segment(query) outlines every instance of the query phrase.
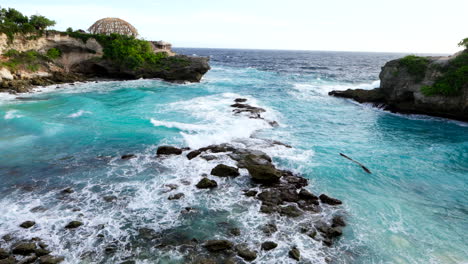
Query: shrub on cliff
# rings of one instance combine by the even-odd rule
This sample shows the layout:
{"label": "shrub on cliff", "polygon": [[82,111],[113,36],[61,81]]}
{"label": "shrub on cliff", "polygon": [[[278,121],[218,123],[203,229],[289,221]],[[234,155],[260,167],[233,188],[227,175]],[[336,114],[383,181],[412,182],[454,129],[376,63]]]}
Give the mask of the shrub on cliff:
{"label": "shrub on cliff", "polygon": [[413,55],[408,55],[400,60],[400,64],[404,66],[407,70],[409,74],[415,76],[417,81],[421,81],[424,77],[429,61],[427,58]]}
{"label": "shrub on cliff", "polygon": [[9,60],[4,62],[0,63],[0,66],[6,67],[12,71],[20,70],[21,69],[31,71],[33,72],[39,70],[40,66],[43,65],[51,59],[46,56],[41,54],[34,50],[23,52],[19,52],[15,50],[9,50],[4,54],[9,57]]}
{"label": "shrub on cliff", "polygon": [[466,49],[468,49],[468,38],[466,38],[464,39],[458,43],[458,46],[463,47]]}
{"label": "shrub on cliff", "polygon": [[460,54],[456,57],[450,60],[448,64],[440,69],[442,74],[439,78],[437,78],[432,86],[425,86],[421,87],[421,90],[424,95],[429,96],[435,95],[454,96],[459,95],[462,88],[468,86],[468,50],[466,50]]}

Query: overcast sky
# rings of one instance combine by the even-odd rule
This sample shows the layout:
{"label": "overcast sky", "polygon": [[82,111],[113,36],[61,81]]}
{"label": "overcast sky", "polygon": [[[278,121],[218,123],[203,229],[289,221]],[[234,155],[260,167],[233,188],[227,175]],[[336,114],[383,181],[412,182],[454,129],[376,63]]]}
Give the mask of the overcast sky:
{"label": "overcast sky", "polygon": [[129,22],[139,30],[140,37],[149,40],[165,40],[178,47],[282,49],[353,51],[372,51],[434,53],[452,53],[461,49],[455,45],[462,39],[468,37],[468,0],[391,0],[387,1],[371,0],[254,0],[152,0],[103,1],[95,0],[66,1],[60,0],[1,0],[0,7],[13,7],[27,15],[41,14],[57,21],[56,29],[65,30],[68,26],[77,29],[86,29],[98,19],[106,17],[119,17]]}

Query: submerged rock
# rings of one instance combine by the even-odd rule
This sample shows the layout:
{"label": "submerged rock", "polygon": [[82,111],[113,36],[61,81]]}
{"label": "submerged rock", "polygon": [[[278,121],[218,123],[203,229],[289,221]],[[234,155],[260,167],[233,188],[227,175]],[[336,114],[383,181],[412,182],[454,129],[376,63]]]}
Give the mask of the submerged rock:
{"label": "submerged rock", "polygon": [[346,225],[346,224],[342,216],[334,216],[332,220],[332,227],[345,227]]}
{"label": "submerged rock", "polygon": [[159,146],[157,150],[157,154],[158,156],[163,155],[178,155],[182,154],[182,149],[176,148],[177,147],[167,146]]}
{"label": "submerged rock", "polygon": [[168,197],[168,200],[177,200],[182,198],[186,195],[183,193],[179,193],[171,195]]}
{"label": "submerged rock", "polygon": [[342,203],[343,202],[339,200],[328,196],[324,194],[321,194],[319,197],[322,203],[328,204],[331,205],[341,205]]}
{"label": "submerged rock", "polygon": [[278,231],[276,224],[270,223],[268,223],[261,227],[261,229],[265,234],[270,235]]}
{"label": "submerged rock", "polygon": [[247,101],[247,99],[245,98],[237,98],[233,101],[237,103],[242,103]]}
{"label": "submerged rock", "polygon": [[74,193],[74,190],[71,188],[67,188],[63,190],[62,189],[61,194],[69,194]]}
{"label": "submerged rock", "polygon": [[25,256],[35,252],[36,248],[36,244],[34,243],[18,243],[20,244],[16,244],[13,248],[12,253],[17,255],[21,255]]}
{"label": "submerged rock", "polygon": [[21,222],[20,227],[27,229],[33,227],[36,223],[33,221],[26,221],[22,223]]}
{"label": "submerged rock", "polygon": [[190,152],[185,156],[190,160],[196,157],[202,153],[203,152],[199,150],[195,150]]}
{"label": "submerged rock", "polygon": [[252,261],[256,259],[257,258],[257,254],[255,251],[251,250],[244,244],[239,244],[241,245],[237,245],[235,248],[237,252],[240,257],[247,261]]}
{"label": "submerged rock", "polygon": [[261,248],[266,251],[268,251],[273,249],[277,247],[278,245],[278,244],[272,241],[267,241],[262,243]]}
{"label": "submerged rock", "polygon": [[0,260],[3,259],[8,258],[10,255],[5,249],[1,248],[0,249]]}
{"label": "submerged rock", "polygon": [[64,259],[63,257],[58,257],[47,255],[39,258],[39,263],[42,264],[56,264],[60,263],[65,260]]}
{"label": "submerged rock", "polygon": [[301,260],[300,259],[300,251],[295,247],[293,247],[288,253],[289,257],[297,261]]}
{"label": "submerged rock", "polygon": [[232,249],[233,247],[233,243],[227,240],[207,240],[203,246],[209,251],[212,252],[226,251],[224,250]]}
{"label": "submerged rock", "polygon": [[196,187],[202,189],[213,188],[217,187],[217,182],[213,180],[211,180],[207,178],[203,178],[203,179],[199,181],[196,185]]}
{"label": "submerged rock", "polygon": [[117,196],[111,195],[107,196],[104,196],[103,199],[104,201],[109,203],[112,202],[116,201],[118,199]]}
{"label": "submerged rock", "polygon": [[229,166],[222,164],[220,164],[216,166],[216,167],[212,169],[211,174],[212,175],[222,177],[227,177],[231,176],[232,177],[236,177],[240,175],[238,169],[234,167]]}
{"label": "submerged rock", "polygon": [[137,157],[136,156],[135,154],[124,154],[126,155],[122,155],[121,158],[121,159],[126,160],[132,159]]}
{"label": "submerged rock", "polygon": [[72,221],[68,223],[65,227],[67,229],[74,229],[79,227],[83,225],[83,223],[79,221]]}

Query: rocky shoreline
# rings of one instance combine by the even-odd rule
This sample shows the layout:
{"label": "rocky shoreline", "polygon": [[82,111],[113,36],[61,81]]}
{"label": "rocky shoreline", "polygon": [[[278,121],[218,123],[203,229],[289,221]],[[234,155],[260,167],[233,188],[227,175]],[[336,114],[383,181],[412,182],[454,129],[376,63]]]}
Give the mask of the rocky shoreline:
{"label": "rocky shoreline", "polygon": [[[222,263],[244,263],[254,261],[267,254],[274,254],[281,242],[275,239],[285,235],[302,236],[313,241],[325,249],[333,246],[343,233],[343,229],[346,225],[342,202],[325,194],[316,195],[310,191],[309,183],[307,179],[290,171],[277,168],[271,157],[262,151],[226,143],[194,149],[176,147],[167,145],[159,146],[156,151],[156,159],[163,160],[179,157],[191,162],[198,162],[196,159],[213,161],[217,164],[211,169],[202,174],[198,180],[193,181],[181,180],[180,184],[164,184],[165,191],[160,195],[166,196],[167,203],[176,203],[188,197],[188,193],[179,190],[184,186],[184,191],[195,192],[195,198],[199,195],[214,195],[216,190],[232,183],[231,179],[243,178],[247,184],[246,188],[237,188],[238,201],[247,199],[249,208],[256,208],[258,216],[266,217],[270,220],[258,225],[258,230],[264,238],[256,243],[249,243],[242,237],[247,235],[242,229],[228,222],[216,223],[224,233],[200,240],[176,229],[156,230],[151,227],[140,226],[133,237],[132,246],[145,245],[162,251],[175,252],[183,256],[183,263],[205,264]],[[20,234],[6,234],[0,241],[0,263],[59,263],[65,260],[63,256],[59,256],[39,238],[22,239]],[[262,115],[265,109],[249,105],[244,98],[237,98],[232,106],[234,115],[241,115],[263,120],[273,126],[277,126],[276,122],[264,119]],[[60,227],[67,236],[79,231],[88,224],[78,218]],[[308,261],[300,254],[302,249],[291,240],[288,245],[287,256],[294,261]],[[179,214],[186,217],[195,217],[201,209],[196,207],[184,207]],[[104,248],[107,257],[121,250],[117,240],[115,244],[108,244]],[[34,218],[18,224],[22,229],[34,231],[36,224]],[[71,188],[59,190],[56,195],[65,198],[74,194],[75,190]],[[119,158],[122,162],[130,162],[139,156],[130,153],[123,155]],[[120,198],[116,196],[104,196],[106,203],[116,203]],[[136,256],[121,259],[120,263],[125,264],[135,263]],[[265,140],[272,145],[278,145],[287,148],[292,148],[282,142]],[[290,221],[295,223],[293,231],[284,229]]]}
{"label": "rocky shoreline", "polygon": [[[394,113],[413,114],[420,114],[446,118],[463,121],[468,121],[468,84],[464,76],[449,75],[451,79],[445,76],[446,72],[457,70],[461,72],[465,69],[466,59],[468,51],[466,50],[448,57],[424,57],[408,56],[404,58],[390,61],[383,66],[379,75],[380,81],[380,87],[371,90],[357,89],[350,89],[343,91],[333,91],[329,92],[330,96],[352,99],[360,103],[369,103],[375,106]],[[447,91],[442,90],[438,92],[427,92],[429,88],[434,87],[439,82],[448,81],[456,83],[460,86],[457,91],[451,89],[455,89],[453,84],[439,85]]]}
{"label": "rocky shoreline", "polygon": [[[34,87],[66,83],[72,83],[78,81],[88,81],[96,79],[131,80],[143,78],[152,79],[160,79],[171,82],[200,82],[204,74],[210,69],[209,58],[172,54],[159,60],[157,66],[148,66],[133,68],[123,63],[118,63],[107,58],[104,53],[104,47],[94,38],[90,36],[87,40],[72,37],[61,32],[46,32],[43,36],[32,39],[22,35],[16,35],[12,43],[7,44],[5,33],[0,33],[0,92],[19,93],[30,92]],[[47,57],[46,53],[51,50],[56,50],[60,52],[60,56],[55,58]],[[9,52],[17,55],[8,55]]]}

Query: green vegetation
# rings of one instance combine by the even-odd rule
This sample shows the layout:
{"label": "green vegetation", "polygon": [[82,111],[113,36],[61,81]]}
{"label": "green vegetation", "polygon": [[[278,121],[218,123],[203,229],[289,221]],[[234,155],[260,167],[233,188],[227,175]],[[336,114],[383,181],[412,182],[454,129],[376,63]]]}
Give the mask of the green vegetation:
{"label": "green vegetation", "polygon": [[11,8],[6,9],[2,8],[0,11],[0,33],[4,33],[7,35],[10,42],[14,40],[14,35],[18,33],[25,34],[38,35],[42,35],[45,29],[54,25],[55,25],[55,21],[49,19],[43,16],[38,15],[34,15],[29,18],[20,12],[15,9]]}
{"label": "green vegetation", "polygon": [[40,66],[60,56],[60,50],[54,48],[49,50],[46,55],[40,54],[39,52],[31,50],[30,51],[22,52],[12,49],[4,53],[4,56],[10,57],[8,61],[0,63],[0,66],[6,67],[12,71],[16,71],[21,69],[30,71],[34,72],[39,70]]}
{"label": "green vegetation", "polygon": [[468,49],[468,38],[466,38],[464,39],[458,43],[458,46],[463,47],[466,49]]}
{"label": "green vegetation", "polygon": [[140,40],[130,36],[114,34],[109,35],[89,34],[77,31],[71,32],[66,31],[66,34],[74,38],[80,39],[85,42],[92,38],[96,39],[103,47],[104,54],[103,58],[110,60],[124,68],[137,69],[141,68],[154,69],[161,68],[162,66],[163,59],[167,57],[167,53],[154,53],[150,43],[148,41]]}
{"label": "green vegetation", "polygon": [[413,55],[408,55],[400,60],[401,65],[405,66],[407,70],[411,75],[415,76],[417,81],[421,81],[423,79],[429,63],[429,60],[426,58]]}
{"label": "green vegetation", "polygon": [[61,51],[59,49],[55,48],[52,48],[47,51],[46,56],[51,59],[56,59],[60,57],[61,55]]}
{"label": "green vegetation", "polygon": [[436,80],[432,86],[425,86],[421,87],[421,90],[424,95],[429,96],[435,95],[454,96],[459,95],[462,88],[468,86],[468,50],[465,50],[464,52],[456,57],[450,61],[447,66],[441,68],[442,76],[436,79]]}

